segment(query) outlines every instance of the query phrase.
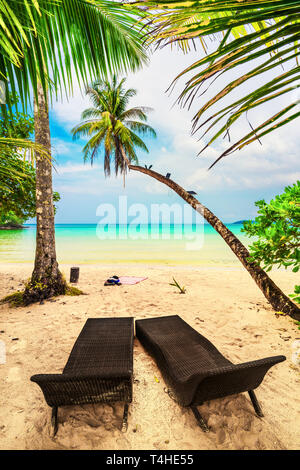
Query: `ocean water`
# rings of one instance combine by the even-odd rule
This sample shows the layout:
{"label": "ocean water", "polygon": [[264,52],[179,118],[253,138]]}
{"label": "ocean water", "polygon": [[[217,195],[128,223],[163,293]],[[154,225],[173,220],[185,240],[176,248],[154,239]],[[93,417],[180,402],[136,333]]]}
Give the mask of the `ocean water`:
{"label": "ocean water", "polygon": [[[59,263],[80,263],[84,264],[119,263],[136,263],[178,265],[199,265],[230,266],[240,265],[238,260],[220,236],[208,224],[188,225],[130,225],[124,226],[118,225],[74,224],[56,224],[56,246]],[[34,225],[28,225],[26,229],[20,230],[0,230],[0,262],[30,262],[34,261],[36,228]],[[241,232],[242,224],[228,224],[227,226],[247,247],[249,240]]]}

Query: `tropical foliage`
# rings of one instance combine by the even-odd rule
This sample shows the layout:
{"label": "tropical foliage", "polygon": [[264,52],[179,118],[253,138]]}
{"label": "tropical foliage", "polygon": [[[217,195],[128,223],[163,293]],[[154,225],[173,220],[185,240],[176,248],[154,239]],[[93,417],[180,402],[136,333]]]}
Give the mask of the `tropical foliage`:
{"label": "tropical foliage", "polygon": [[20,149],[29,146],[29,151],[31,146],[28,140],[34,129],[34,123],[31,115],[23,113],[17,107],[19,99],[15,97],[12,101],[14,105],[14,115],[9,115],[0,108],[0,204],[3,205],[4,193],[8,199],[12,197],[12,193],[16,190],[16,187],[20,187],[24,184],[32,184],[32,177],[34,173],[30,165],[24,163],[25,152]]}
{"label": "tropical foliage", "polygon": [[83,150],[85,160],[90,160],[92,164],[95,158],[102,152],[104,153],[104,170],[106,175],[110,175],[111,169],[111,160],[114,159],[114,164],[115,174],[117,175],[119,171],[124,174],[131,162],[138,162],[138,158],[135,150],[136,147],[148,153],[148,148],[139,135],[156,137],[156,133],[152,127],[146,124],[147,120],[147,113],[152,109],[145,107],[136,107],[128,108],[129,99],[136,95],[136,89],[124,89],[125,77],[119,83],[115,74],[111,81],[97,81],[87,88],[86,92],[94,106],[87,109],[82,113],[83,122],[72,129],[74,138],[83,137],[88,137],[89,139]]}
{"label": "tropical foliage", "polygon": [[293,267],[293,271],[296,272],[300,269],[300,180],[292,186],[287,186],[282,194],[278,195],[267,204],[264,200],[257,201],[255,204],[258,209],[258,216],[252,221],[244,222],[244,228],[242,229],[249,237],[259,237],[250,247],[250,252],[253,259],[263,264],[265,269],[269,270],[275,265],[287,267]]}
{"label": "tropical foliage", "polygon": [[[52,296],[67,293],[67,285],[59,270],[56,258],[54,220],[52,201],[52,183],[51,162],[41,158],[40,148],[47,145],[46,154],[50,157],[51,152],[48,105],[48,97],[56,97],[71,93],[76,78],[81,86],[98,77],[106,77],[115,72],[134,70],[147,59],[140,38],[140,33],[135,26],[134,7],[130,7],[130,13],[126,13],[126,7],[117,2],[104,0],[19,0],[12,1],[0,0],[0,77],[7,87],[9,82],[13,94],[19,93],[24,108],[34,95],[35,101],[35,139],[38,144],[36,163],[36,185],[38,196],[36,203],[37,211],[37,231],[35,264],[31,279],[22,295],[22,303],[26,304]],[[12,147],[22,143],[2,139],[0,146]],[[12,105],[8,98],[7,111],[12,112]]]}
{"label": "tropical foliage", "polygon": [[[2,160],[2,165],[7,168],[7,173],[4,178],[0,175],[0,224],[12,224],[10,223],[20,224],[24,223],[27,219],[35,217],[36,213],[36,180],[35,169],[31,164],[24,160],[22,156],[15,153],[11,152]],[[59,201],[60,196],[57,192],[53,192],[53,202]]]}
{"label": "tropical foliage", "polygon": [[5,108],[0,109],[0,136],[2,137],[24,139],[28,139],[34,131],[34,118],[30,114],[22,112],[18,107],[19,101],[19,97],[14,96],[10,93],[10,103],[14,105],[14,110],[13,114],[7,114]]}
{"label": "tropical foliage", "polygon": [[[0,146],[0,224],[22,224],[29,218],[35,216],[36,197],[35,190],[36,180],[35,171],[31,157],[31,153],[27,154],[23,147],[31,141],[28,140],[34,130],[34,120],[31,115],[23,112],[18,109],[18,98],[10,97],[14,106],[14,111],[13,115],[7,113],[0,109],[0,138],[4,139],[5,145]],[[56,192],[53,200],[59,200],[59,196]],[[7,139],[10,145],[7,145]],[[18,146],[15,145],[18,141]]]}
{"label": "tropical foliage", "polygon": [[[13,3],[7,0],[0,0],[0,80],[6,91],[6,105],[1,105],[3,115],[8,112],[13,113],[17,93],[24,108],[30,103],[32,90],[37,98],[37,86],[41,83],[45,93],[50,89],[51,93],[65,92],[67,94],[72,91],[74,76],[81,82],[87,83],[90,76],[102,76],[114,70],[135,70],[146,58],[137,30],[134,26],[136,21],[131,14],[127,14],[122,5],[111,1],[101,0],[16,0]],[[0,150],[2,154],[0,162],[0,171],[4,176],[6,169],[2,164],[3,154],[16,146],[25,149],[31,149],[33,157],[35,152],[50,157],[46,150],[30,141],[24,141],[21,136],[16,140],[16,135],[7,136],[0,134]]]}
{"label": "tropical foliage", "polygon": [[[199,41],[207,54],[181,72],[176,78],[174,82],[183,77],[187,80],[178,100],[181,105],[191,105],[195,99],[201,97],[201,106],[193,118],[192,133],[203,130],[203,135],[207,135],[209,141],[202,151],[223,134],[228,136],[232,126],[250,111],[255,109],[257,114],[260,106],[284,96],[287,102],[284,107],[254,127],[250,124],[249,132],[226,149],[216,161],[296,119],[300,113],[298,105],[299,101],[300,67],[298,62],[300,31],[300,3],[293,0],[201,0],[195,1],[160,0],[139,2],[140,8],[147,11],[148,20],[151,24],[151,33],[148,39],[159,47],[176,43],[186,51]],[[204,104],[202,95],[209,89],[212,82],[215,88],[220,81],[224,82],[227,76],[227,83]],[[211,50],[210,39],[217,39],[217,46]],[[236,98],[236,91],[241,88],[241,98]],[[249,88],[254,83],[255,89],[249,92]],[[232,79],[235,73],[237,78]]]}
{"label": "tropical foliage", "polygon": [[14,211],[5,212],[0,209],[0,228],[4,227],[15,228],[19,228],[23,226],[24,220],[23,218],[17,216]]}
{"label": "tropical foliage", "polygon": [[[264,269],[270,271],[273,266],[284,267],[286,268],[291,267],[293,272],[298,272],[300,268],[300,180],[292,186],[287,186],[282,194],[278,195],[267,204],[264,199],[254,203],[258,208],[258,215],[254,221],[245,221],[243,230],[247,235],[256,239],[249,249],[252,261],[255,261],[263,265]],[[299,286],[296,286],[295,294],[299,294]],[[294,295],[296,301],[296,295]]]}
{"label": "tropical foliage", "polygon": [[[300,304],[300,285],[296,285],[294,289],[294,294],[291,294],[290,297],[293,298],[294,302],[298,302],[296,303]],[[300,329],[300,322],[298,322],[298,329]]]}
{"label": "tropical foliage", "polygon": [[[6,170],[7,168],[7,173],[4,177],[0,171],[0,212],[2,220],[12,211],[16,216],[24,220],[35,215],[35,171],[31,164],[23,160],[22,156],[12,152],[11,152],[2,160],[2,164]],[[11,218],[11,213],[9,217]]]}
{"label": "tropical foliage", "polygon": [[[9,157],[10,153],[16,149],[28,150],[30,153],[30,159],[33,160],[36,152],[38,152],[42,157],[50,159],[49,154],[44,147],[26,139],[9,138],[0,136],[0,178],[2,179],[2,183],[6,186],[5,181],[5,177],[7,177],[15,175],[16,179],[24,177],[25,175],[20,173],[18,169],[13,167],[13,161],[9,161]],[[3,162],[5,158],[7,161]]]}
{"label": "tropical foliage", "polygon": [[77,77],[79,81],[87,83],[91,76],[101,76],[116,70],[131,70],[137,68],[145,57],[138,32],[134,26],[136,21],[131,14],[127,14],[122,5],[113,1],[99,0],[17,0],[13,2],[6,0],[0,0],[0,79],[9,84],[13,93],[19,92],[23,104],[30,102],[31,86],[37,98],[37,85],[40,81],[45,92],[49,85],[53,90],[69,92],[72,88],[73,77]]}

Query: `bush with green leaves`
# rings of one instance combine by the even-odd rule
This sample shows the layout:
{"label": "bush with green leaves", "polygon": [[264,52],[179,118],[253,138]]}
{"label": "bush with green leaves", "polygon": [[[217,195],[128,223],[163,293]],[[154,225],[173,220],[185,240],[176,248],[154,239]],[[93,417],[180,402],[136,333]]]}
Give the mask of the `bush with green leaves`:
{"label": "bush with green leaves", "polygon": [[[22,224],[29,218],[35,217],[36,213],[36,182],[35,169],[31,164],[27,162],[17,153],[9,152],[3,160],[3,166],[7,168],[7,173],[0,173],[0,225],[7,225]],[[53,202],[59,201],[60,195],[56,192],[53,193]]]}
{"label": "bush with green leaves", "polygon": [[[36,173],[32,163],[26,160],[26,156],[23,150],[12,146],[11,148],[0,149],[0,225],[22,225],[28,218],[35,217],[36,203],[36,197],[35,193],[36,187]],[[19,111],[18,106],[19,97],[10,100],[14,105],[14,115],[8,115],[3,107],[0,106],[0,137],[23,139],[28,139],[34,130],[34,120],[32,116]],[[61,198],[58,193],[53,193],[53,202],[57,201]]]}
{"label": "bush with green leaves", "polygon": [[24,219],[17,216],[13,211],[9,211],[8,213],[4,213],[4,212],[0,210],[0,226],[10,226],[14,227],[15,226],[17,227],[23,224],[24,220]]}
{"label": "bush with green leaves", "polygon": [[34,117],[24,112],[19,110],[18,106],[19,102],[19,97],[10,93],[10,101],[14,108],[14,112],[13,115],[8,113],[5,106],[0,106],[0,136],[5,138],[28,139],[34,131]]}
{"label": "bush with green leaves", "polygon": [[[300,268],[300,181],[297,181],[294,185],[286,187],[283,193],[277,196],[268,203],[263,200],[257,201],[255,204],[258,209],[258,216],[252,221],[248,221],[244,222],[242,231],[246,233],[249,237],[256,237],[256,239],[249,248],[251,261],[258,262],[266,271],[270,271],[275,265],[278,267],[291,268],[294,273],[298,272]],[[295,292],[292,296],[296,302],[300,303],[300,286],[295,286]]]}
{"label": "bush with green leaves", "polygon": [[[22,159],[19,154],[10,152],[3,159],[2,165],[7,168],[7,173],[3,175],[0,171],[0,220],[1,224],[8,224],[12,222],[21,223],[27,219],[35,216],[35,170],[32,165]],[[16,217],[20,221],[18,222],[14,221]]]}

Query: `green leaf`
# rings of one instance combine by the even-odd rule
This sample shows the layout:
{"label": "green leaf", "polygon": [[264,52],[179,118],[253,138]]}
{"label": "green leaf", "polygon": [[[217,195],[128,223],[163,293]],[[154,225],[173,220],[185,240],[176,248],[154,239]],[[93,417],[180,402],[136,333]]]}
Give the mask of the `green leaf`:
{"label": "green leaf", "polygon": [[[299,102],[291,103],[292,92],[300,86],[299,62],[300,18],[300,3],[290,0],[247,0],[213,1],[203,0],[187,2],[165,1],[145,1],[136,4],[147,8],[146,16],[149,24],[148,41],[160,47],[176,43],[186,52],[200,44],[205,52],[199,59],[177,75],[171,86],[184,78],[185,86],[178,98],[180,105],[189,107],[198,100],[199,105],[192,122],[192,133],[196,133],[201,129],[203,133],[199,140],[206,136],[208,142],[201,152],[223,135],[229,136],[235,124],[251,110],[257,109],[256,117],[260,115],[259,110],[265,105],[281,96],[287,97],[285,107],[266,119],[263,124],[249,125],[252,131],[229,146],[215,162],[235,151],[239,150],[284,126],[298,118],[300,113],[292,110]],[[217,45],[207,50],[206,39],[215,39]],[[251,93],[245,83],[251,80],[254,85]],[[205,103],[203,96],[208,92],[212,97]],[[222,89],[214,92],[212,87],[218,87],[218,83],[222,83]],[[258,81],[262,83],[257,89],[255,85]],[[233,72],[238,78],[232,80]],[[242,95],[237,101],[235,95]],[[267,78],[273,75],[272,81]]]}
{"label": "green leaf", "polygon": [[36,0],[15,0],[11,2],[0,0],[0,79],[9,80],[13,93],[18,89],[22,104],[26,107],[31,97],[31,86],[36,97],[37,95],[37,83],[40,81],[46,93],[47,87],[56,97],[59,92],[72,93],[73,81],[72,66],[75,70],[75,75],[81,85],[85,86],[91,78],[105,77],[114,72],[137,70],[147,59],[143,45],[141,28],[137,21],[135,6],[124,6],[117,2],[106,0]]}

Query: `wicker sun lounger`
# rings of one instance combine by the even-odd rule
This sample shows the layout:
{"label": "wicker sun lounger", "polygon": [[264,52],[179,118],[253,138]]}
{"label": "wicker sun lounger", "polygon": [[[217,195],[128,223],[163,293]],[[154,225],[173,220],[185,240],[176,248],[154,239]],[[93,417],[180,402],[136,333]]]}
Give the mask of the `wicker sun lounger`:
{"label": "wicker sun lounger", "polygon": [[126,431],[127,427],[128,405],[132,400],[133,347],[134,329],[133,318],[101,318],[97,319],[88,319],[74,345],[68,360],[61,374],[41,374],[32,376],[31,380],[39,385],[43,392],[46,402],[52,409],[52,422],[55,435],[58,427],[57,413],[59,406],[106,402],[125,402],[122,427],[122,431]]}
{"label": "wicker sun lounger", "polygon": [[263,417],[261,409],[253,390],[259,386],[269,368],[275,364],[285,360],[285,356],[275,356],[235,365],[228,360],[215,348],[213,344],[191,327],[182,319],[178,315],[140,320],[136,320],[136,335],[144,347],[155,359],[167,384],[171,388],[176,400],[181,406],[190,406],[200,426],[206,433],[209,429],[196,407],[209,400],[248,391],[255,410],[258,416]]}

